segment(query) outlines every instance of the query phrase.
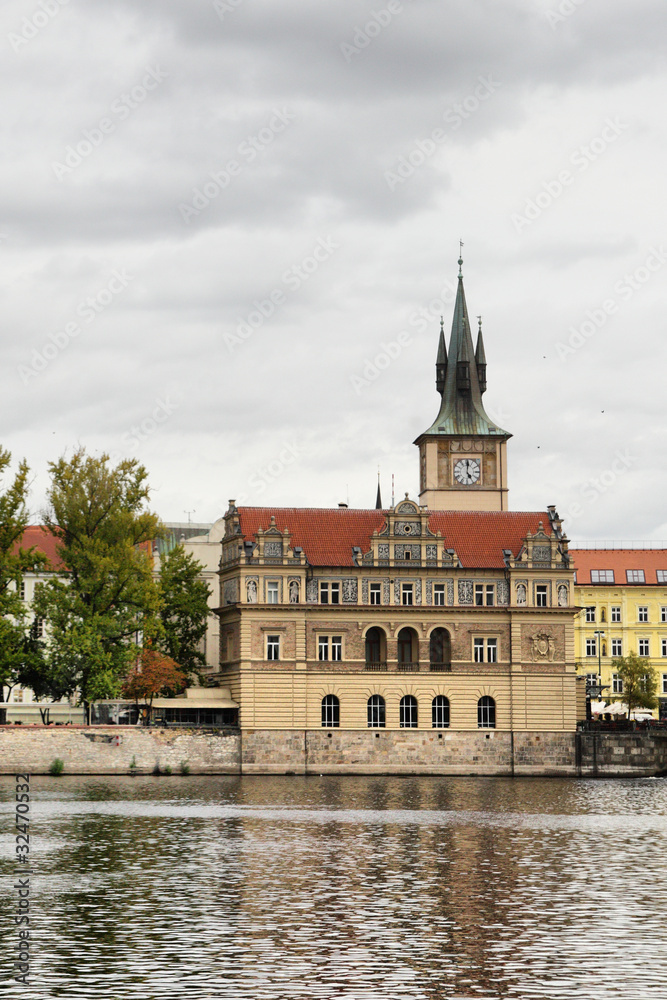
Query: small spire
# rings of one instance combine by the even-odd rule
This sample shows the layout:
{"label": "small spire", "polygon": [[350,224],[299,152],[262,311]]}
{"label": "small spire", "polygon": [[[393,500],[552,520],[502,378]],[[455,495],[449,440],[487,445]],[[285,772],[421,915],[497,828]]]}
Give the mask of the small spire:
{"label": "small spire", "polygon": [[444,318],[441,317],[439,341],[436,365],[436,387],[441,396],[444,392],[446,377],[448,360],[446,346],[444,328]]}
{"label": "small spire", "polygon": [[487,368],[482,331],[482,318],[480,314],[478,317],[478,335],[475,356],[480,392],[482,395],[486,390],[487,386],[486,373],[486,366]]}
{"label": "small spire", "polygon": [[458,262],[459,268],[459,277],[462,278],[462,267],[463,263],[462,254],[462,249],[464,245],[463,241],[459,239],[460,249],[460,254]]}
{"label": "small spire", "polygon": [[383,509],[382,504],[381,496],[380,479],[380,471],[378,467],[378,481],[376,503],[375,507],[380,510]]}

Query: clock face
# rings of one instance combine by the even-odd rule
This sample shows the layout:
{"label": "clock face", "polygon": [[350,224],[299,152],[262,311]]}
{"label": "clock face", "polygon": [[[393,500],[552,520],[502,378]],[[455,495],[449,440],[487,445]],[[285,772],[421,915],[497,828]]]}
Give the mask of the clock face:
{"label": "clock face", "polygon": [[466,486],[475,484],[479,481],[481,473],[480,459],[465,458],[457,461],[454,467],[454,476],[458,483]]}

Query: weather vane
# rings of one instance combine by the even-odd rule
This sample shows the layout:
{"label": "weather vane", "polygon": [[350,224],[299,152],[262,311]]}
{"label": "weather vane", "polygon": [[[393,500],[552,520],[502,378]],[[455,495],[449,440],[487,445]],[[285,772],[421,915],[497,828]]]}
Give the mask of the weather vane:
{"label": "weather vane", "polygon": [[462,240],[459,240],[460,248],[460,254],[458,262],[459,266],[459,277],[462,277],[462,266],[463,262],[462,255],[462,251],[464,244]]}

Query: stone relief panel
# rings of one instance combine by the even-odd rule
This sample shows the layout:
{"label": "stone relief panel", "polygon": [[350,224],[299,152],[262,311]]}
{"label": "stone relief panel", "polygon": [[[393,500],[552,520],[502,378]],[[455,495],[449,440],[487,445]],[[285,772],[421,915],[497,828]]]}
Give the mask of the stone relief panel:
{"label": "stone relief panel", "polygon": [[437,545],[431,544],[427,544],[425,548],[425,557],[427,561],[437,561]]}
{"label": "stone relief panel", "polygon": [[427,605],[432,605],[432,581],[427,579],[425,586],[425,601]]}
{"label": "stone relief panel", "polygon": [[394,582],[394,603],[398,605],[401,603],[400,583],[399,579]]}
{"label": "stone relief panel", "polygon": [[550,564],[551,560],[551,548],[547,545],[533,545],[533,562],[537,562],[541,564]]}
{"label": "stone relief panel", "polygon": [[362,604],[368,604],[369,600],[369,581],[365,578],[362,582]]}
{"label": "stone relief panel", "polygon": [[343,603],[357,603],[358,599],[358,587],[356,578],[349,578],[342,581],[342,597]]}
{"label": "stone relief panel", "polygon": [[258,599],[258,577],[246,578],[246,597],[247,603],[257,603]]}
{"label": "stone relief panel", "polygon": [[473,605],[473,585],[472,581],[459,580],[458,583],[458,603],[461,605]]}
{"label": "stone relief panel", "polygon": [[402,513],[415,514],[415,508],[413,504],[409,502],[402,502],[397,506],[396,511],[398,514]]}
{"label": "stone relief panel", "polygon": [[417,536],[421,535],[421,524],[418,522],[411,522],[397,521],[394,526],[394,531],[395,535],[410,535]]}
{"label": "stone relief panel", "polygon": [[238,603],[239,597],[238,580],[232,579],[224,582],[223,587],[223,604]]}
{"label": "stone relief panel", "polygon": [[389,561],[389,543],[378,543],[378,556],[379,560],[384,561]]}
{"label": "stone relief panel", "polygon": [[453,606],[454,604],[454,581],[450,579],[446,581],[447,585],[447,601],[448,605]]}
{"label": "stone relief panel", "polygon": [[414,587],[415,603],[417,605],[421,605],[422,601],[422,583],[421,578],[415,581]]}
{"label": "stone relief panel", "polygon": [[500,580],[497,585],[497,603],[500,605],[509,605],[509,583],[505,580]]}
{"label": "stone relief panel", "polygon": [[373,565],[374,559],[373,552],[371,551],[364,554],[362,558],[363,565]]}
{"label": "stone relief panel", "polygon": [[532,658],[533,662],[545,661],[550,662],[554,660],[556,652],[555,638],[548,633],[537,633],[530,637]]}
{"label": "stone relief panel", "polygon": [[383,580],[383,603],[388,606],[391,602],[390,580]]}
{"label": "stone relief panel", "polygon": [[282,541],[272,540],[266,540],[264,546],[264,553],[265,557],[274,558],[278,558],[283,556],[283,545]]}
{"label": "stone relief panel", "polygon": [[318,603],[318,585],[316,579],[309,579],[306,583],[306,599],[308,603]]}

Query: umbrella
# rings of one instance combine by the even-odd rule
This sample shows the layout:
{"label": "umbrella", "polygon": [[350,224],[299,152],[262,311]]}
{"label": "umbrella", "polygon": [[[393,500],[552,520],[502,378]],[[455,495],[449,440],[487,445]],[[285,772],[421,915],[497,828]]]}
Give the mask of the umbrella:
{"label": "umbrella", "polygon": [[606,703],[603,701],[591,701],[591,712],[593,715],[600,714],[606,711]]}

